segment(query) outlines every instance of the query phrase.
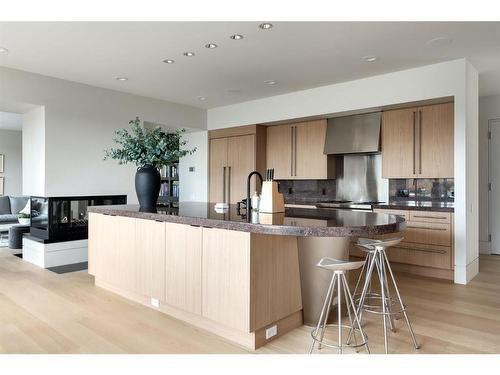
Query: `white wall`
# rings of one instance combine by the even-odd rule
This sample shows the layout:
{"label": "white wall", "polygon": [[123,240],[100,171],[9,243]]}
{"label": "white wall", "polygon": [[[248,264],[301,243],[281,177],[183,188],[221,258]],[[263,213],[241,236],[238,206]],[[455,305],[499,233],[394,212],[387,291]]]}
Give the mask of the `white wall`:
{"label": "white wall", "polygon": [[473,173],[477,166],[477,133],[478,129],[477,110],[478,101],[477,92],[477,71],[464,59],[452,61],[322,87],[210,109],[207,116],[208,129],[212,129],[261,123],[344,112],[444,97],[454,97],[455,103],[455,262],[455,282],[466,283],[477,274],[478,252],[478,216],[477,173]]}
{"label": "white wall", "polygon": [[[0,83],[2,100],[18,103],[28,103],[45,107],[45,169],[43,191],[38,180],[36,190],[38,194],[49,195],[120,194],[127,194],[131,203],[137,202],[134,186],[135,166],[119,166],[116,161],[103,161],[103,150],[113,146],[114,130],[128,126],[128,121],[138,116],[143,120],[163,124],[172,128],[182,127],[206,129],[206,111],[198,108],[109,90],[7,68],[0,67]],[[28,165],[24,174],[39,173]],[[33,139],[25,136],[25,147],[29,147]],[[26,193],[33,189],[27,185]]]}
{"label": "white wall", "polygon": [[500,119],[500,95],[481,97],[479,100],[479,198],[480,212],[479,220],[480,252],[489,254],[491,252],[490,243],[488,239],[489,229],[489,219],[488,184],[489,180],[488,169],[489,162],[488,143],[488,121],[494,119]]}
{"label": "white wall", "polygon": [[[179,163],[179,177],[180,201],[197,201],[201,202],[208,201],[208,131],[205,131],[185,133],[184,138],[188,143],[185,147],[190,149],[196,146],[197,150],[193,155],[188,155],[181,159]],[[189,168],[194,166],[194,171],[190,172]]]}
{"label": "white wall", "polygon": [[24,195],[32,195],[45,196],[45,109],[42,105],[31,110],[23,115],[23,129],[22,133],[23,155],[23,167],[22,169],[23,183],[22,187]]}
{"label": "white wall", "polygon": [[4,154],[4,173],[0,173],[0,177],[4,177],[4,195],[9,195],[18,196],[22,194],[22,131],[0,129],[0,154]]}

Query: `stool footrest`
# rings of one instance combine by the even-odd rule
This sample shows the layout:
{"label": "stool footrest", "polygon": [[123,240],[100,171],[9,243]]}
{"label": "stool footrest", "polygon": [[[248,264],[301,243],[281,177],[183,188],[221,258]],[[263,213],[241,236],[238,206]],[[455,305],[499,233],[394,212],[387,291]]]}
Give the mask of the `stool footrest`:
{"label": "stool footrest", "polygon": [[[312,339],[316,342],[320,343],[320,346],[324,346],[335,349],[344,348],[351,348],[355,349],[367,345],[368,341],[368,336],[364,332],[365,340],[358,344],[347,344],[338,345],[326,343],[324,337],[322,341],[317,338],[320,332],[315,332],[315,328],[310,332]],[[363,336],[358,328],[354,328],[348,325],[341,324],[342,329],[350,330],[354,330],[353,336],[357,331],[362,338]],[[326,327],[338,327],[338,324],[327,324]]]}

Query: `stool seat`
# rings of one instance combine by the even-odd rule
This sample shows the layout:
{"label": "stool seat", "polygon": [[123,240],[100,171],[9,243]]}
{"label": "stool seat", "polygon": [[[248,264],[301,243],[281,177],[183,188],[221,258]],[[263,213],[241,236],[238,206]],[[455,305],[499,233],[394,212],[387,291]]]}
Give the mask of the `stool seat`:
{"label": "stool seat", "polygon": [[355,261],[355,262],[339,260],[333,258],[325,257],[318,262],[317,266],[321,268],[333,271],[346,271],[358,269],[364,265],[365,261]]}
{"label": "stool seat", "polygon": [[381,248],[385,248],[394,246],[400,243],[403,239],[402,237],[395,237],[397,238],[392,238],[381,240],[363,238],[359,238],[356,244],[360,248],[365,251],[375,251],[375,247]]}

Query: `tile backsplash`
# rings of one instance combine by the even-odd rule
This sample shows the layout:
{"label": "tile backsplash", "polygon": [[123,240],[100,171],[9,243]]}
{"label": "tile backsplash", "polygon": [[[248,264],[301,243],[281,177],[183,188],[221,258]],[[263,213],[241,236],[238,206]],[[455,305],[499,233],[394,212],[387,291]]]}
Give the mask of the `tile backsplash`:
{"label": "tile backsplash", "polygon": [[330,180],[282,180],[278,181],[279,185],[279,190],[284,196],[285,203],[291,204],[298,203],[314,203],[334,200],[336,196],[336,180],[332,179]]}
{"label": "tile backsplash", "polygon": [[454,201],[454,179],[389,179],[389,201],[395,201],[416,200],[423,201],[441,201],[450,202]]}

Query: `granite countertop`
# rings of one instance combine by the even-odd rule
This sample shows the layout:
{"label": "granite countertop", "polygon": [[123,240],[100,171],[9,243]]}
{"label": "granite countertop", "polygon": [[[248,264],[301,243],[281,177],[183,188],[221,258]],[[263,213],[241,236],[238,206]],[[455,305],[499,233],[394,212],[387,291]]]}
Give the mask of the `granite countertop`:
{"label": "granite countertop", "polygon": [[387,209],[413,210],[425,211],[448,212],[454,212],[454,202],[447,202],[425,201],[391,201],[393,202],[378,204],[374,205],[374,208]]}
{"label": "granite countertop", "polygon": [[284,214],[254,214],[250,222],[238,214],[235,205],[231,205],[226,213],[219,213],[215,212],[213,203],[199,202],[180,202],[178,210],[166,209],[159,209],[158,213],[140,212],[138,205],[101,206],[93,206],[88,208],[89,212],[176,223],[264,234],[277,235],[335,237],[366,236],[398,232],[405,229],[406,225],[404,219],[398,216],[371,212],[359,212],[347,210],[294,208],[286,208]]}

